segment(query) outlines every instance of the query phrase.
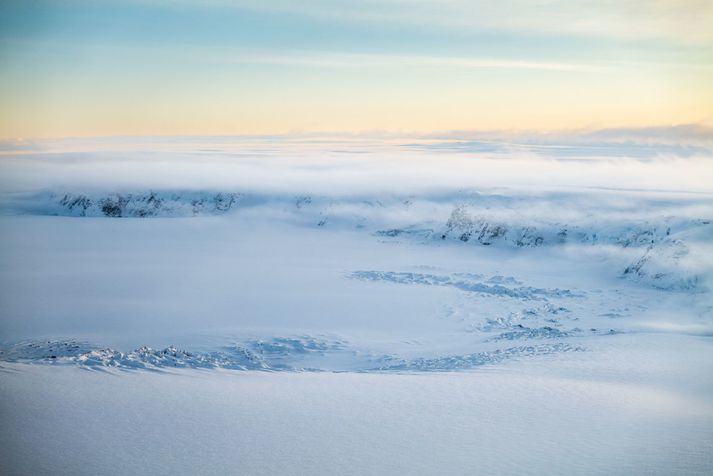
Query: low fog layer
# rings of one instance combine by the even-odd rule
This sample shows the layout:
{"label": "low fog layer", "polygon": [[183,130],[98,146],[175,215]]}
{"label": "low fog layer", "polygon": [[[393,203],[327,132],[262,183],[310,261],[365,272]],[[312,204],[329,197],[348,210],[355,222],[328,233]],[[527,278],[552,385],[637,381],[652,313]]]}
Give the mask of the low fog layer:
{"label": "low fog layer", "polygon": [[492,139],[473,138],[313,137],[160,138],[146,139],[119,138],[5,143],[0,153],[0,190],[5,193],[66,190],[73,192],[96,190],[117,192],[133,190],[212,190],[275,194],[368,195],[390,193],[402,195],[440,193],[465,189],[492,190],[506,187],[526,190],[590,188],[700,193],[713,193],[713,141],[706,141],[703,134],[683,141],[675,135],[667,140],[665,132],[643,138],[632,134],[626,141],[620,136],[579,135],[550,137],[501,137],[494,135]]}

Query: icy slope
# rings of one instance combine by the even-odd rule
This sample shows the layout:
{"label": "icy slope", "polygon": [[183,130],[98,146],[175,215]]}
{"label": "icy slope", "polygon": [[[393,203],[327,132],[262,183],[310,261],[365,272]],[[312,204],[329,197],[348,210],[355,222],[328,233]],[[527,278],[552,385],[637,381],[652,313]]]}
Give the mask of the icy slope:
{"label": "icy slope", "polygon": [[141,473],[187,475],[253,474],[374,475],[470,475],[602,474],[699,475],[710,474],[713,413],[710,403],[710,364],[705,343],[690,336],[652,335],[600,350],[596,359],[591,354],[569,354],[569,362],[552,356],[533,361],[481,367],[477,372],[412,374],[285,373],[173,370],[162,372],[86,372],[76,368],[2,364],[0,395],[3,429],[0,433],[0,472],[40,475],[101,474],[131,475]]}

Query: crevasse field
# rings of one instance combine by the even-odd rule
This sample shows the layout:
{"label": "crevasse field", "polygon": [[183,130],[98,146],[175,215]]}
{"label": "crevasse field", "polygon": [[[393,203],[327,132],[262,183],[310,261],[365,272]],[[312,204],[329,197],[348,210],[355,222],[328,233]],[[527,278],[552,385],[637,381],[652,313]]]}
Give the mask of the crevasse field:
{"label": "crevasse field", "polygon": [[644,130],[529,137],[414,137],[310,136],[66,140],[3,144],[0,163],[0,474],[43,474],[712,474],[713,470],[713,151],[712,140],[684,131]]}

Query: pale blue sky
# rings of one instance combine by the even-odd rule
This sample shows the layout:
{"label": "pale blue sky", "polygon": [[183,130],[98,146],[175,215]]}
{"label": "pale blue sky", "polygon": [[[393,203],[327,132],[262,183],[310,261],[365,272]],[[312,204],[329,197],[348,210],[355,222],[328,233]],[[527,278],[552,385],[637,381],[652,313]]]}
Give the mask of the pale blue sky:
{"label": "pale blue sky", "polygon": [[239,0],[233,1],[21,1],[7,0],[0,5],[0,130],[2,137],[26,137],[143,134],[221,134],[383,130],[430,131],[453,129],[550,129],[616,126],[635,126],[709,122],[713,113],[713,7],[707,2],[664,1],[654,2],[525,2],[517,0],[486,2],[401,0],[296,2]]}

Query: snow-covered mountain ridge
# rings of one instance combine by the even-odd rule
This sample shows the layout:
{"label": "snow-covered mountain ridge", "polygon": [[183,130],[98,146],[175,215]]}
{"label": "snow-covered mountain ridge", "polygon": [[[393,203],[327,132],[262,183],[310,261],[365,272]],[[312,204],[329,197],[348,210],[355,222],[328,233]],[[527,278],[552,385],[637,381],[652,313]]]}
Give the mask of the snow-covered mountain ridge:
{"label": "snow-covered mountain ridge", "polygon": [[646,199],[634,198],[610,207],[601,197],[590,198],[577,194],[561,197],[544,195],[530,196],[466,192],[429,196],[328,197],[308,194],[292,195],[263,195],[229,191],[136,191],[123,193],[39,193],[6,201],[6,207],[19,214],[120,218],[187,217],[232,214],[229,219],[241,220],[241,214],[258,215],[309,227],[364,230],[381,239],[397,242],[407,240],[425,243],[444,241],[489,246],[531,248],[573,245],[615,249],[622,259],[617,274],[664,289],[694,289],[701,283],[702,278],[690,256],[692,247],[713,243],[713,220],[687,201],[653,207]]}

